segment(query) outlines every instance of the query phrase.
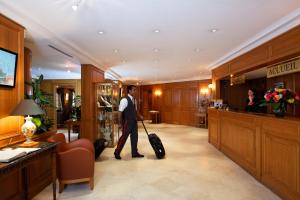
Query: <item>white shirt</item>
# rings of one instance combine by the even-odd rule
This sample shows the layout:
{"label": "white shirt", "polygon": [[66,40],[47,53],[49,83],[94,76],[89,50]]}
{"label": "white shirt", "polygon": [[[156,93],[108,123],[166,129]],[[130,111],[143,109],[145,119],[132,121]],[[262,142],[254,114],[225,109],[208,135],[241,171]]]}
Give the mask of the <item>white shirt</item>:
{"label": "white shirt", "polygon": [[[122,98],[120,102],[119,109],[120,112],[123,112],[128,105],[128,103],[127,98]],[[133,98],[134,97],[129,94],[128,95],[130,99],[131,99],[135,106],[135,107],[137,111],[137,107],[136,100]]]}

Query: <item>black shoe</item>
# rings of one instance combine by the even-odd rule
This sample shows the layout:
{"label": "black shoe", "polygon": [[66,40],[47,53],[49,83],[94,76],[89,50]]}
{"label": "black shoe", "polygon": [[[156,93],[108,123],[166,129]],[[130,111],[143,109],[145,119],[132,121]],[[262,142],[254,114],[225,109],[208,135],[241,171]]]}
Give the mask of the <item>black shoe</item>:
{"label": "black shoe", "polygon": [[120,155],[121,154],[119,154],[115,152],[114,155],[117,160],[121,160],[122,159]]}
{"label": "black shoe", "polygon": [[134,155],[133,153],[132,158],[140,158],[144,157],[144,155],[137,153],[135,154]]}

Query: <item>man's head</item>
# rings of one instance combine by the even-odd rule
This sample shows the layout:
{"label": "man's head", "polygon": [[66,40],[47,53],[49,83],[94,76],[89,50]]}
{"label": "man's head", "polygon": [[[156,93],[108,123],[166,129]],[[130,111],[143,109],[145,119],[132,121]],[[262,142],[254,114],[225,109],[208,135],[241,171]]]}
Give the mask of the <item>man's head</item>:
{"label": "man's head", "polygon": [[127,86],[127,93],[134,97],[136,96],[136,92],[137,90],[136,86],[132,85],[128,85],[130,86]]}

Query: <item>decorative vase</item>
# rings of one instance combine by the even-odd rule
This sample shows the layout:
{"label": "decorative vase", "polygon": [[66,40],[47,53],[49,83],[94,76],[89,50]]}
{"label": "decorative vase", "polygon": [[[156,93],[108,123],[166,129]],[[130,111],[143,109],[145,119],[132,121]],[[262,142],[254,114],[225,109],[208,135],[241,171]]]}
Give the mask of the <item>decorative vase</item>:
{"label": "decorative vase", "polygon": [[286,109],[286,105],[284,103],[280,103],[279,108],[278,106],[275,110],[273,107],[273,112],[275,115],[275,117],[284,117],[285,115]]}
{"label": "decorative vase", "polygon": [[22,132],[26,138],[26,142],[24,143],[29,144],[33,142],[31,139],[33,136],[36,130],[36,128],[35,124],[31,121],[32,119],[32,117],[28,116],[26,117],[25,118],[26,122],[23,124],[21,128]]}

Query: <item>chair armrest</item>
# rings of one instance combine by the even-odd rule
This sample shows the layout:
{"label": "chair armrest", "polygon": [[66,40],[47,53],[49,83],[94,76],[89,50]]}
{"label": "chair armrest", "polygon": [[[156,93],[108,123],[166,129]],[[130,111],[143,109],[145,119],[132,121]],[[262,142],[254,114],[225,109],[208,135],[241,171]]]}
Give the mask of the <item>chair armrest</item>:
{"label": "chair armrest", "polygon": [[66,147],[68,150],[73,148],[80,147],[88,149],[90,151],[92,152],[90,153],[94,154],[95,151],[94,148],[93,144],[89,141],[91,140],[85,139],[80,139],[73,141],[74,142],[67,143]]}
{"label": "chair armrest", "polygon": [[90,150],[80,147],[76,147],[78,148],[73,148],[57,154],[58,162],[58,168],[59,170],[58,177],[65,180],[76,179],[86,178],[89,177],[93,177],[94,173],[94,165],[95,161],[94,154],[91,153]]}

